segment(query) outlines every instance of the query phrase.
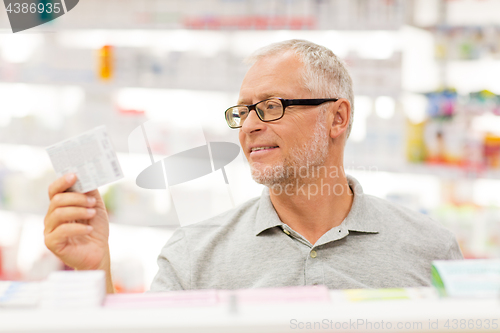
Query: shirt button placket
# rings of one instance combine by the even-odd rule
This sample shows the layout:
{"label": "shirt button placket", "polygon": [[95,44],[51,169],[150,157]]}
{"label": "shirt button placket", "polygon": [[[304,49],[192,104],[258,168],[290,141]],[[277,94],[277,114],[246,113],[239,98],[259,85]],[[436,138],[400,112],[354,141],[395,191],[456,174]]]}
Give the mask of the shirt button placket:
{"label": "shirt button placket", "polygon": [[309,257],[306,261],[305,275],[306,285],[311,285],[324,284],[322,265],[321,261],[316,250],[311,250],[309,253]]}

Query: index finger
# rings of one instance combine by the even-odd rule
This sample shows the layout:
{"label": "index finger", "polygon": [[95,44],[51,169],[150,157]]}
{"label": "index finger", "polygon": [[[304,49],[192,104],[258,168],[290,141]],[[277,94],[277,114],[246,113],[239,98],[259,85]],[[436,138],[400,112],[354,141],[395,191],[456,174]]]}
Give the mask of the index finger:
{"label": "index finger", "polygon": [[48,193],[49,195],[49,199],[51,200],[55,194],[64,192],[65,191],[71,187],[76,181],[76,175],[71,173],[63,176],[59,178],[52,183],[50,184]]}

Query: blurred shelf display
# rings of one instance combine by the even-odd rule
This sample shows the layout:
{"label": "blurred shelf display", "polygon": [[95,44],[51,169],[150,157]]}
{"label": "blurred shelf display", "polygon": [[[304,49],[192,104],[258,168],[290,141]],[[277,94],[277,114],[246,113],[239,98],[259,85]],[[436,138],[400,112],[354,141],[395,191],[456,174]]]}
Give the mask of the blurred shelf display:
{"label": "blurred shelf display", "polygon": [[[86,28],[113,29],[125,27],[155,29],[180,29],[243,30],[294,29],[298,30],[307,29],[397,29],[403,24],[408,6],[404,0],[387,1],[383,0],[361,1],[335,0],[312,1],[308,0],[274,0],[262,2],[256,2],[252,0],[170,0],[166,1],[146,0],[141,1],[125,0],[109,0],[105,2],[94,0],[82,2],[73,10],[77,14],[64,16],[40,29],[71,29]],[[4,15],[0,20],[0,24],[8,18]],[[115,15],[118,9],[121,15]]]}
{"label": "blurred shelf display", "polygon": [[[20,39],[28,46],[23,54],[12,52],[0,59],[0,79],[6,83],[49,85],[70,85],[82,87],[87,91],[104,93],[126,87],[136,87],[158,89],[208,90],[221,92],[236,93],[249,65],[242,60],[253,50],[270,42],[294,37],[294,33],[271,32],[226,33],[187,31],[181,34],[175,32],[135,31],[130,38],[130,32],[122,30],[109,32],[94,31],[58,32],[49,38],[41,34],[34,34]],[[401,89],[401,48],[397,45],[402,36],[393,32],[333,32],[310,31],[302,33],[298,36],[337,48],[351,70],[356,93],[373,96],[380,95],[398,95]],[[5,52],[15,46],[6,38],[0,45]],[[332,41],[339,38],[345,42],[338,46]],[[250,39],[250,45],[243,45],[240,39]],[[373,49],[378,43],[384,43],[385,48]],[[103,39],[93,37],[96,35],[108,36]],[[181,39],[185,45],[178,45]]]}
{"label": "blurred shelf display", "polygon": [[500,59],[500,26],[454,26],[444,25],[431,28],[427,28],[436,36],[436,51],[435,55],[437,59],[444,60],[473,60],[485,58]]}
{"label": "blurred shelf display", "polygon": [[428,100],[427,107],[428,120],[416,124],[409,122],[408,139],[408,161],[416,163],[424,163],[432,165],[447,165],[463,171],[463,176],[497,175],[500,171],[500,97],[486,90],[469,94],[468,96],[459,96],[455,90],[450,89],[426,94]]}

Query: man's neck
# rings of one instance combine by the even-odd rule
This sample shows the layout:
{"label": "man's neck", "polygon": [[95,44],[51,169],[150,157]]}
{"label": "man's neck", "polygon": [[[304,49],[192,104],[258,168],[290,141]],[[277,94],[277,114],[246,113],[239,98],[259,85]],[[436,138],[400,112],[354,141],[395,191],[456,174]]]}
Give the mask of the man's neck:
{"label": "man's neck", "polygon": [[331,173],[325,174],[324,172],[321,177],[310,179],[302,179],[298,178],[293,182],[289,182],[287,186],[270,187],[270,197],[274,207],[282,222],[286,224],[306,238],[313,246],[321,236],[334,227],[339,226],[349,213],[353,200],[353,194],[350,188],[342,167],[340,167],[342,172],[339,172],[335,177],[330,177]]}

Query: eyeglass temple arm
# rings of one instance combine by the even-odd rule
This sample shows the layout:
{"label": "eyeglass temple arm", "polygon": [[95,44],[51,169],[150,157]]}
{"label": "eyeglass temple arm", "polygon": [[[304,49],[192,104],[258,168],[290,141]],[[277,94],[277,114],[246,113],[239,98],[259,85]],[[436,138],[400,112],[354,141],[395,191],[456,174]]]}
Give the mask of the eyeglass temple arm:
{"label": "eyeglass temple arm", "polygon": [[330,99],[293,99],[287,100],[289,99],[283,99],[281,100],[283,104],[284,107],[295,105],[319,105],[326,102],[331,101],[338,101],[338,99],[336,98],[332,98]]}

